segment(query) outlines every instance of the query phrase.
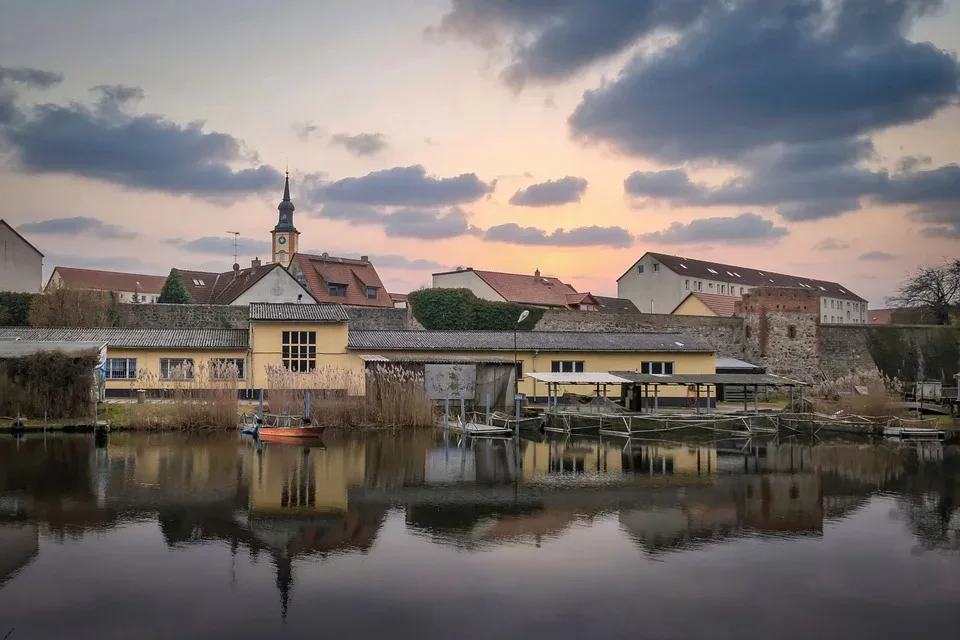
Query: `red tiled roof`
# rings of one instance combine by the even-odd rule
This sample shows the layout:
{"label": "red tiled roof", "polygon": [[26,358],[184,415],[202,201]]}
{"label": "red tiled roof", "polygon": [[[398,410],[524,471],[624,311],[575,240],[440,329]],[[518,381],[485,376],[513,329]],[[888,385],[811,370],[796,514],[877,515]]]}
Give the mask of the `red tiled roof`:
{"label": "red tiled roof", "polygon": [[[328,256],[298,253],[293,256],[290,268],[292,274],[303,273],[304,283],[318,301],[360,306],[393,307],[393,301],[383,285],[377,272],[372,263],[368,261]],[[330,296],[328,288],[330,284],[346,285],[346,296]],[[376,288],[376,298],[367,298],[366,293],[367,286]]]}
{"label": "red tiled roof", "polygon": [[390,293],[389,296],[393,302],[405,302],[408,298],[408,294]]}
{"label": "red tiled roof", "polygon": [[221,273],[206,272],[177,269],[184,281],[186,287],[197,304],[218,304],[229,305],[274,269],[282,269],[281,265],[272,263]]}
{"label": "red tiled roof", "polygon": [[[516,303],[555,307],[567,307],[573,304],[580,304],[580,300],[589,293],[578,293],[575,288],[554,277],[544,277],[537,274],[517,274],[489,271],[471,270],[507,301]],[[570,294],[578,298],[574,303],[567,300]]]}
{"label": "red tiled roof", "polygon": [[28,246],[41,256],[41,259],[45,255],[41,252],[21,234],[4,220],[0,218],[0,224],[7,227],[12,233],[18,237]]}
{"label": "red tiled roof", "polygon": [[677,307],[681,306],[686,300],[692,296],[699,300],[719,317],[733,317],[735,310],[735,303],[743,298],[739,296],[728,296],[724,295],[699,292],[691,292]]}
{"label": "red tiled roof", "polygon": [[871,310],[868,310],[868,324],[875,324],[886,325],[893,324],[893,315],[899,309],[875,309]]}
{"label": "red tiled roof", "polygon": [[57,266],[54,270],[60,277],[65,287],[75,289],[99,290],[121,292],[139,292],[143,294],[159,294],[166,280],[166,276],[162,276],[76,268]]}

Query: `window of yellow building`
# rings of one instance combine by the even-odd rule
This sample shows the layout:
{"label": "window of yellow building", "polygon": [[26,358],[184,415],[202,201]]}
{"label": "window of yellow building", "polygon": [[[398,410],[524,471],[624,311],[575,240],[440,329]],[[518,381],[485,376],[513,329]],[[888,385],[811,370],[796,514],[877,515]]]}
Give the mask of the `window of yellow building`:
{"label": "window of yellow building", "polygon": [[641,373],[645,374],[668,375],[672,375],[674,372],[674,362],[641,362]]}
{"label": "window of yellow building", "polygon": [[563,373],[584,372],[584,361],[551,361],[551,371],[555,373]]}
{"label": "window of yellow building", "polygon": [[192,380],[194,376],[194,360],[191,358],[160,358],[160,380]]}
{"label": "window of yellow building", "polygon": [[244,368],[245,360],[242,358],[214,358],[210,360],[210,378],[224,380],[230,379],[234,377],[240,380],[244,379]]}
{"label": "window of yellow building", "polygon": [[282,352],[283,366],[290,371],[299,372],[306,372],[316,370],[316,331],[283,331],[282,336]]}
{"label": "window of yellow building", "polygon": [[107,358],[105,366],[105,378],[112,380],[128,380],[137,378],[137,358]]}

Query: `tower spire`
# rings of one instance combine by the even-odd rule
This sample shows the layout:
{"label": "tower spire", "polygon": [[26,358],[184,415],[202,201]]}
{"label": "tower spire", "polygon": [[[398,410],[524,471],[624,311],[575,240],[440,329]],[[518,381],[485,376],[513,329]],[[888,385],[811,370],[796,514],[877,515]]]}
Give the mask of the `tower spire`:
{"label": "tower spire", "polygon": [[287,169],[285,176],[285,183],[283,197],[283,202],[290,202],[289,181],[289,172]]}

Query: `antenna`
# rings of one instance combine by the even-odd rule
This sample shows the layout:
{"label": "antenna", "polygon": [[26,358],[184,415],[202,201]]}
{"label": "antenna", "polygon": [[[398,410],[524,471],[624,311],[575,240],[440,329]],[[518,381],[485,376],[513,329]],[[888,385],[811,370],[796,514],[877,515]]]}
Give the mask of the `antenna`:
{"label": "antenna", "polygon": [[238,265],[238,256],[239,238],[240,232],[232,231],[225,232],[234,236],[234,263]]}

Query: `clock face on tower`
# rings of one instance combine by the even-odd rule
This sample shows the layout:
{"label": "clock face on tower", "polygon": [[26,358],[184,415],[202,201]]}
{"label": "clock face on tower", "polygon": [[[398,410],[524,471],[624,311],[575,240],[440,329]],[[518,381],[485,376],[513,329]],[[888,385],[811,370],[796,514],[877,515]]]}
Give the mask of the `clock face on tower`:
{"label": "clock face on tower", "polygon": [[278,243],[282,245],[286,243],[286,237],[284,236],[280,236],[278,239]]}

